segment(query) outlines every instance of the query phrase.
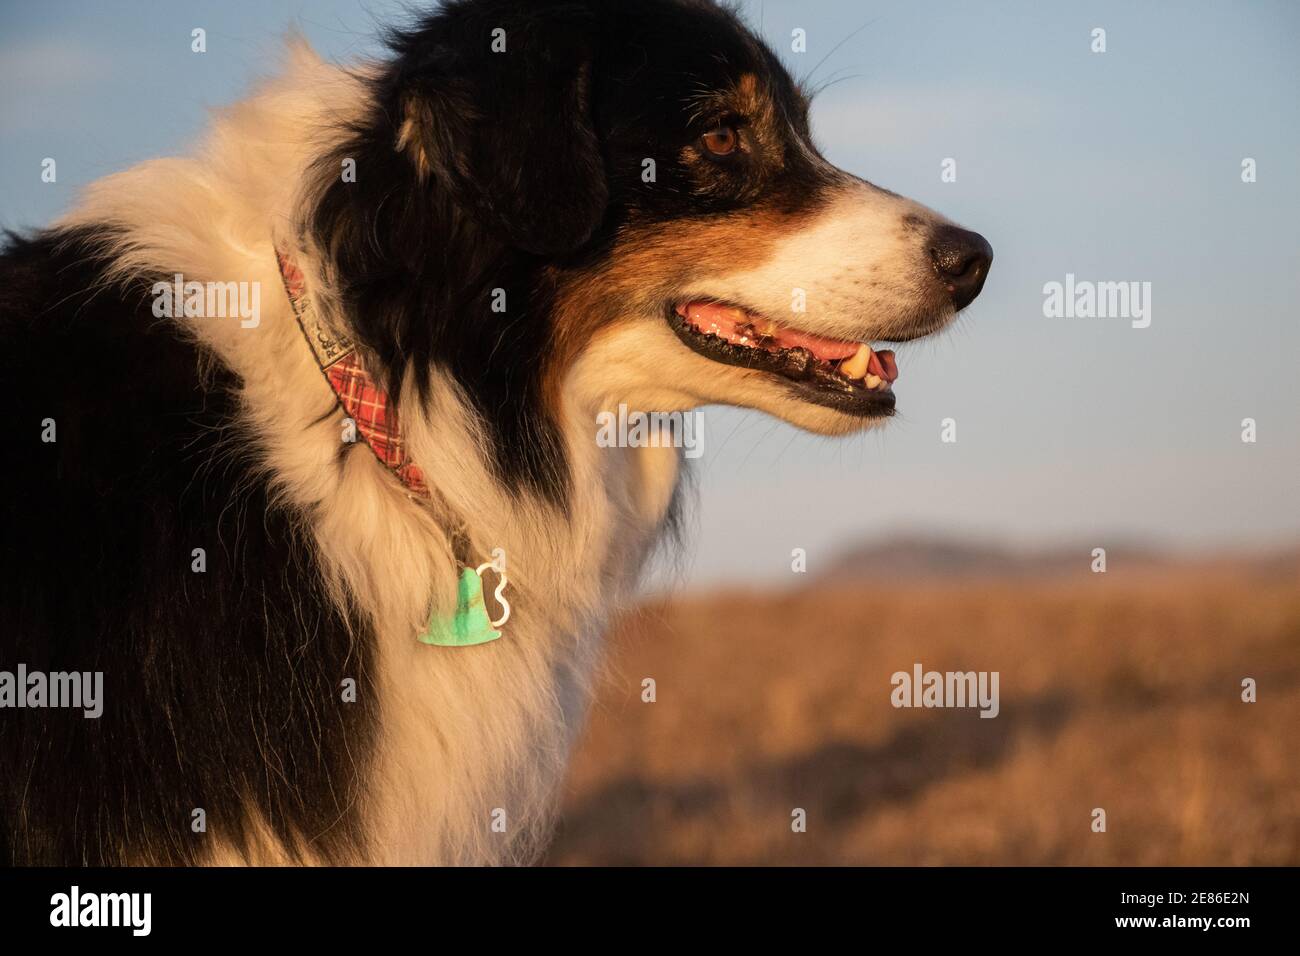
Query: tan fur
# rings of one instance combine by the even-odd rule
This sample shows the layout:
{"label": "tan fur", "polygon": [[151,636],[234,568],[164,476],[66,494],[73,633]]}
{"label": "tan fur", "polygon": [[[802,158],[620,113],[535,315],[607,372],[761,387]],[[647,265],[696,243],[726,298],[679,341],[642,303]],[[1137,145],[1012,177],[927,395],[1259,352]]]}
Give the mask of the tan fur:
{"label": "tan fur", "polygon": [[[927,272],[923,231],[908,222],[945,222],[937,213],[842,173],[841,185],[820,203],[788,212],[761,205],[723,215],[652,225],[631,222],[622,229],[609,257],[583,274],[561,280],[560,313],[573,316],[566,351],[586,350],[586,362],[604,368],[605,408],[624,401],[646,408],[679,411],[717,402],[756,408],[819,434],[842,434],[869,427],[870,421],[828,408],[792,401],[782,382],[761,371],[719,365],[683,347],[663,320],[671,304],[705,298],[733,303],[814,333],[868,343],[909,332],[898,318],[916,311],[941,324],[954,316],[949,302],[937,296]],[[806,313],[791,312],[796,288],[805,292]]]}

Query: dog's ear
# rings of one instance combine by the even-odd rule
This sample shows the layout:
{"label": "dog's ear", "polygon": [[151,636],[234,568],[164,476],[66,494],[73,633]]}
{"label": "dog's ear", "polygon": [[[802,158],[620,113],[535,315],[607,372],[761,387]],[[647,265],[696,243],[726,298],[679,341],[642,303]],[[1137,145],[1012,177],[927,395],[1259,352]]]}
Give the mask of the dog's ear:
{"label": "dog's ear", "polygon": [[451,189],[456,200],[516,248],[539,255],[563,254],[577,248],[591,236],[604,216],[609,196],[601,147],[592,121],[591,92],[596,30],[576,12],[566,17],[538,17],[515,26],[465,25],[456,37],[409,74],[412,81],[402,89],[397,147],[406,152],[422,177],[431,177]]}

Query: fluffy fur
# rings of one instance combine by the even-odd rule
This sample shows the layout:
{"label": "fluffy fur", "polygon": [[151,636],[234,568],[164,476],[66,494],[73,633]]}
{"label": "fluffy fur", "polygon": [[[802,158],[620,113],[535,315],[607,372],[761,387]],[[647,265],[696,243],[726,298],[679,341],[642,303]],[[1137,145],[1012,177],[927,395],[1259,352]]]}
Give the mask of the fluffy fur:
{"label": "fluffy fur", "polygon": [[[809,141],[806,100],[775,59],[729,12],[687,0],[454,3],[392,39],[389,61],[345,71],[293,43],[281,78],[218,115],[193,156],[148,162],[93,184],[71,216],[39,235],[9,238],[0,303],[0,370],[13,398],[18,461],[3,473],[3,521],[14,537],[0,566],[4,658],[47,670],[103,670],[104,717],[48,709],[0,713],[0,856],[16,863],[495,863],[533,860],[544,846],[567,751],[581,721],[605,623],[629,598],[645,560],[671,523],[681,478],[675,449],[597,447],[594,413],[619,405],[669,411],[719,401],[762,409],[826,434],[862,428],[871,420],[798,399],[772,374],[717,364],[680,344],[664,319],[671,302],[708,297],[781,313],[795,285],[809,291],[808,329],[858,340],[907,337],[942,326],[954,312],[926,254],[940,216],[828,166]],[[292,249],[319,311],[354,337],[400,407],[406,440],[434,495],[416,500],[363,448],[341,442],[341,414],[297,327],[276,268],[275,248]],[[508,555],[513,613],[503,639],[476,649],[429,648],[414,639],[433,608],[451,609],[459,566],[486,560],[495,547]],[[261,320],[154,318],[148,289],[178,272],[188,279],[259,283]],[[741,172],[708,166],[693,145],[702,120],[743,115],[751,154]],[[506,29],[508,53],[489,52],[493,28]],[[43,419],[57,422],[57,442],[38,441]],[[206,549],[207,571],[191,572],[192,549]],[[193,808],[206,810],[207,832],[192,831]],[[643,158],[657,159],[657,179],[645,183]],[[358,684],[356,703],[341,700],[346,679]],[[506,312],[491,310],[495,290],[505,290]],[[344,161],[355,160],[356,182],[340,177]]]}

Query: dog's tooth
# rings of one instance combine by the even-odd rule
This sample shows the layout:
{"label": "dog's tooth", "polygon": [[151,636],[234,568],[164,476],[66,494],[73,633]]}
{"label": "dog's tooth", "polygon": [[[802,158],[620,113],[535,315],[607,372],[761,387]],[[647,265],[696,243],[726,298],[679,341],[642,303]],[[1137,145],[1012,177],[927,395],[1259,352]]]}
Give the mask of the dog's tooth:
{"label": "dog's tooth", "polygon": [[869,374],[865,376],[864,383],[868,389],[875,389],[879,387],[883,381],[880,377],[873,374]]}
{"label": "dog's tooth", "polygon": [[839,367],[840,374],[851,379],[860,379],[867,371],[872,351],[870,347],[865,344],[859,344],[858,349],[853,356],[843,361]]}
{"label": "dog's tooth", "polygon": [[719,316],[730,320],[738,325],[746,323],[749,317],[745,310],[737,307],[723,306],[713,306]]}

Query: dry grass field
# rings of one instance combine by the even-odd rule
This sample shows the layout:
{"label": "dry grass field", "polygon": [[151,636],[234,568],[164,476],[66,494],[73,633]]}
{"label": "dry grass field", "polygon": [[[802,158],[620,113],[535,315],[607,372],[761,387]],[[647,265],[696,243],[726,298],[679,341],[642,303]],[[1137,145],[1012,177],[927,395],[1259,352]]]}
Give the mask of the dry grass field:
{"label": "dry grass field", "polygon": [[[607,673],[570,775],[562,825],[548,857],[553,864],[904,864],[1181,865],[1300,864],[1300,562],[1282,560],[1151,566],[1099,574],[1076,572],[920,577],[883,583],[869,579],[813,580],[789,591],[736,591],[655,602],[626,617],[614,636]],[[893,708],[890,675],[919,662],[930,671],[999,671],[1001,714],[982,720],[975,710]],[[1258,703],[1241,702],[1244,677],[1258,682]],[[791,810],[807,811],[807,832],[791,832]],[[1107,833],[1091,832],[1092,809],[1107,813]],[[656,702],[641,702],[641,681],[656,680]]]}

